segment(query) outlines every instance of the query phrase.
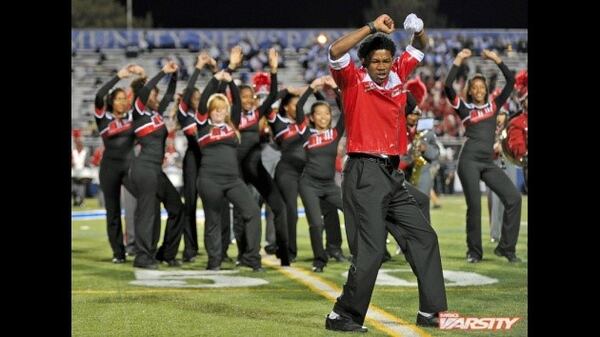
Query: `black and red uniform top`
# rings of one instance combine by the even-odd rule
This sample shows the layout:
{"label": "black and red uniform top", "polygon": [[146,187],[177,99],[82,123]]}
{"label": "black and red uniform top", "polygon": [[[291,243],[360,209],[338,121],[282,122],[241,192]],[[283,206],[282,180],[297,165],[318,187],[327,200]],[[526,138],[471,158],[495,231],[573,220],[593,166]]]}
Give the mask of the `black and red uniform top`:
{"label": "black and red uniform top", "polygon": [[[336,165],[337,150],[339,142],[344,133],[344,118],[339,97],[336,89],[336,100],[342,112],[335,128],[330,128],[324,131],[319,131],[313,128],[309,128],[309,131],[303,134],[304,141],[303,146],[306,152],[307,160],[303,173],[318,179],[334,179],[335,175]],[[297,102],[296,117],[297,124],[305,119],[305,114],[303,108],[309,96],[314,93],[310,85]]]}
{"label": "black and red uniform top", "polygon": [[[300,122],[282,116],[284,113],[283,107],[279,106],[279,111],[275,110],[271,111],[267,118],[272,131],[274,141],[278,144],[281,150],[281,161],[291,164],[299,170],[303,169],[306,162],[306,154],[303,148],[305,140],[304,135],[307,131],[308,123],[308,117]],[[287,88],[278,93],[277,99],[284,97],[288,94]],[[318,91],[313,94],[319,100],[325,99]]]}
{"label": "black and red uniform top", "polygon": [[231,120],[233,127],[225,123],[215,124],[209,118],[207,105],[208,99],[217,89],[218,82],[214,77],[209,82],[203,92],[200,100],[199,111],[195,116],[197,127],[197,143],[201,152],[202,158],[200,168],[203,176],[210,176],[239,177],[239,169],[237,157],[237,148],[240,143],[235,127],[240,124],[241,104],[239,90],[233,81],[229,82],[229,86],[232,98],[231,113]]}
{"label": "black and red uniform top", "polygon": [[107,110],[104,101],[104,97],[108,94],[110,89],[121,79],[117,75],[100,88],[95,97],[95,109],[94,116],[105,148],[103,156],[107,158],[126,161],[131,160],[133,155],[134,135],[131,113],[127,112],[120,118],[115,117],[112,112]]}
{"label": "black and red uniform top", "polygon": [[198,77],[200,73],[199,69],[195,68],[193,73],[189,80],[184,94],[178,106],[177,115],[177,119],[188,142],[188,150],[192,151],[197,158],[202,154],[197,143],[197,125],[195,116],[198,112],[198,110],[193,109],[191,105],[191,98],[193,94],[193,90]]}
{"label": "black and red uniform top", "polygon": [[166,74],[161,70],[156,76],[146,83],[144,87],[140,89],[139,96],[135,98],[133,110],[133,122],[136,138],[141,146],[140,154],[135,159],[145,162],[162,165],[164,157],[166,140],[168,132],[164,122],[162,114],[172,99],[175,91],[177,77],[176,72],[172,74],[168,87],[161,101],[157,111],[150,111],[146,105],[151,92],[156,85]]}
{"label": "black and red uniform top", "polygon": [[241,142],[238,148],[238,158],[241,159],[245,158],[249,151],[260,144],[260,138],[259,121],[262,116],[266,116],[271,109],[271,105],[276,101],[278,92],[277,91],[277,73],[271,75],[271,81],[269,94],[258,108],[251,111],[242,111],[239,127]]}
{"label": "black and red uniform top", "polygon": [[507,99],[513,89],[515,80],[513,75],[505,64],[502,61],[498,66],[506,79],[506,84],[501,93],[492,100],[490,98],[484,105],[478,105],[471,103],[465,101],[457,95],[452,86],[452,84],[456,78],[459,68],[458,66],[453,65],[446,80],[445,87],[445,93],[451,105],[458,113],[466,129],[465,134],[467,138],[461,155],[469,154],[481,159],[493,159],[494,153],[493,146],[495,142],[496,121],[496,117],[500,109]]}

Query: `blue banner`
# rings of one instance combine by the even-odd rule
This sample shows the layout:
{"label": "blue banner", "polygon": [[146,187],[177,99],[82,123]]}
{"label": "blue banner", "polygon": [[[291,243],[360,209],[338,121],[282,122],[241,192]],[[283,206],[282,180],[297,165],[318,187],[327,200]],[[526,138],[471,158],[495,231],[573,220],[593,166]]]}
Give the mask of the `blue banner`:
{"label": "blue banner", "polygon": [[[308,47],[314,44],[317,36],[322,32],[328,36],[328,44],[352,29],[147,29],[135,29],[131,30],[121,29],[73,29],[71,34],[73,50],[122,49],[128,46],[147,46],[153,48],[178,48],[205,49],[214,45],[220,49],[227,49],[244,39],[256,49],[265,49],[278,42],[283,48],[290,47],[297,48]],[[527,30],[484,30],[428,29],[427,33],[432,37],[437,36],[444,38],[456,36],[470,37],[474,36],[486,38],[490,37],[496,39],[501,38],[508,42],[515,42],[521,40],[527,40]],[[392,37],[396,42],[407,41],[408,36],[402,29],[392,33]]]}

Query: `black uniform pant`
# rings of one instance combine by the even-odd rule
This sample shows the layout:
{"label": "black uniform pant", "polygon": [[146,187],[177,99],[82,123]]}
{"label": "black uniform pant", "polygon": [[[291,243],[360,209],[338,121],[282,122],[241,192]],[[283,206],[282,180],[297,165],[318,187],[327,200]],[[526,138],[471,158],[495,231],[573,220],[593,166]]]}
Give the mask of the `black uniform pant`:
{"label": "black uniform pant", "polygon": [[255,268],[261,267],[261,258],[259,253],[260,247],[260,211],[256,203],[253,199],[247,187],[239,177],[216,177],[208,176],[200,171],[198,182],[198,187],[204,208],[205,218],[204,244],[208,255],[208,268],[211,269],[220,266],[223,257],[221,217],[225,198],[235,205],[234,206],[239,208],[244,224],[244,234],[246,245],[245,251],[241,254],[240,263]]}
{"label": "black uniform pant", "polygon": [[498,246],[501,250],[507,253],[514,253],[520,228],[521,206],[521,196],[514,184],[502,169],[496,165],[491,159],[487,160],[476,159],[468,155],[468,148],[463,148],[459,157],[458,166],[458,173],[463,189],[467,205],[466,221],[467,245],[467,254],[482,258],[483,254],[481,232],[481,194],[479,181],[482,180],[500,199],[505,207],[501,232],[501,237]]}
{"label": "black uniform pant", "polygon": [[[282,160],[277,163],[275,175],[275,181],[283,197],[287,211],[288,236],[289,242],[289,258],[294,259],[297,255],[297,230],[298,210],[297,212],[298,185],[303,167],[297,167]],[[342,239],[339,220],[336,207],[327,202],[322,202],[321,206],[324,216],[324,220],[327,242],[326,246],[328,251],[332,253],[337,251],[341,251]]]}
{"label": "black uniform pant", "polygon": [[101,162],[99,172],[100,186],[104,195],[106,212],[107,233],[109,242],[113,252],[113,257],[125,259],[125,248],[123,238],[123,230],[121,218],[121,186],[124,185],[131,193],[132,187],[128,175],[130,160],[120,160],[104,157]]}
{"label": "black uniform pant", "polygon": [[[415,200],[419,209],[427,221],[427,222],[431,224],[430,215],[430,200],[428,195],[424,193],[413,185],[405,181],[405,186],[408,192]],[[397,226],[388,222],[386,225],[388,231],[396,241],[404,253],[407,249],[407,245],[406,238],[402,236],[402,233],[399,226]]]}
{"label": "black uniform pant", "polygon": [[342,187],[344,212],[346,223],[346,231],[353,256],[347,280],[344,285],[342,295],[338,298],[334,308],[335,312],[351,319],[358,324],[363,324],[385,248],[386,228],[386,221],[398,227],[401,234],[406,240],[407,255],[418,281],[419,297],[419,310],[432,313],[447,310],[447,305],[437,235],[425,218],[414,199],[408,192],[404,182],[404,174],[396,169],[398,160],[387,160],[363,157],[351,155],[345,167]]}
{"label": "black uniform pant", "polygon": [[183,183],[184,205],[184,220],[183,233],[184,245],[183,258],[191,258],[198,255],[198,244],[197,231],[196,214],[198,193],[196,184],[200,162],[200,156],[188,147],[184,156],[183,163]]}
{"label": "black uniform pant", "polygon": [[[276,256],[281,259],[281,265],[289,265],[288,234],[288,228],[286,204],[277,186],[265,168],[262,163],[260,146],[256,146],[241,161],[241,169],[244,181],[253,185],[260,194],[265,202],[269,205],[274,215],[275,232],[277,249]],[[243,239],[235,241],[243,241]]]}
{"label": "black uniform pant", "polygon": [[[145,162],[134,159],[131,166],[130,175],[138,202],[135,212],[135,232],[137,253],[133,265],[143,266],[155,263],[159,260],[169,261],[175,258],[182,237],[184,214],[180,196],[176,189],[158,164]],[[163,243],[160,249],[156,249],[160,235],[160,201],[164,205],[168,215]]]}
{"label": "black uniform pant", "polygon": [[320,179],[312,177],[304,173],[299,180],[299,194],[304,205],[308,224],[311,244],[313,255],[313,266],[318,267],[323,267],[327,264],[328,256],[323,246],[323,236],[324,224],[322,218],[322,213],[320,204],[323,200],[333,205],[337,209],[342,210],[341,190],[335,183],[334,179]]}

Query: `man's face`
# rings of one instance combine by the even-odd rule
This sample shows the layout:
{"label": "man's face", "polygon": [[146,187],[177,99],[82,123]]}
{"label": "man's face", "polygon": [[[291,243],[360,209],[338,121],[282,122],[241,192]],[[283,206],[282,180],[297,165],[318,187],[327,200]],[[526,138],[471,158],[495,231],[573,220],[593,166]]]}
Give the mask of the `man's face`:
{"label": "man's face", "polygon": [[418,113],[412,113],[407,115],[407,125],[411,127],[415,126],[420,117],[420,114]]}
{"label": "man's face", "polygon": [[367,57],[367,71],[369,75],[374,82],[378,84],[382,84],[388,78],[390,70],[392,66],[393,56],[389,50],[385,49],[381,49],[377,50],[371,51]]}

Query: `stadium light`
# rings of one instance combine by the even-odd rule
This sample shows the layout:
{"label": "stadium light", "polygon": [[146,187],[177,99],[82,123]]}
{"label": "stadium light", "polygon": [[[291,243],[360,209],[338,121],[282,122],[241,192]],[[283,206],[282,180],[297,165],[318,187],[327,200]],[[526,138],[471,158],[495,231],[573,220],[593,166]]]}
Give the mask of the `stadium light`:
{"label": "stadium light", "polygon": [[317,37],[317,42],[321,45],[322,45],[326,44],[328,39],[326,35],[324,33],[320,33]]}

